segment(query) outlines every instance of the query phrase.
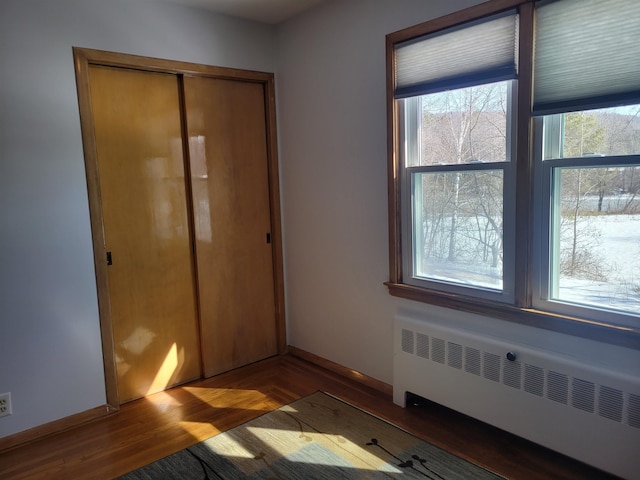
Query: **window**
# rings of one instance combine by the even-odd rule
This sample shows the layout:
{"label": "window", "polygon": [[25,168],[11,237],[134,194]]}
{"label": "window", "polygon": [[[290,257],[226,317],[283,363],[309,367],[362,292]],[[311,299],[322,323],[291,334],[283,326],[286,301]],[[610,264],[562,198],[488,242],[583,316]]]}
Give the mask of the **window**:
{"label": "window", "polygon": [[[512,275],[505,260],[504,219],[513,217],[513,211],[504,205],[505,181],[512,178],[508,117],[513,94],[513,81],[503,81],[404,99],[405,120],[404,124],[405,144],[413,146],[404,155],[404,172],[407,189],[406,215],[411,233],[406,236],[406,250],[412,254],[407,256],[405,270],[413,272],[408,282],[416,286],[431,285],[453,292],[472,287],[474,294],[487,298],[512,300]],[[506,254],[512,255],[508,244]]]}
{"label": "window", "polygon": [[633,0],[562,0],[534,2],[514,0],[488,3],[388,35],[389,105],[390,293],[401,297],[508,318],[559,330],[602,338],[603,327],[616,332],[640,331],[640,63],[637,47],[640,38],[640,11]]}
{"label": "window", "polygon": [[619,324],[633,326],[640,312],[640,105],[617,107],[544,116],[540,120],[543,141],[541,157],[537,165],[540,171],[540,223],[545,226],[540,232],[538,253],[541,266],[540,291],[533,303],[540,308],[595,319],[602,316]]}

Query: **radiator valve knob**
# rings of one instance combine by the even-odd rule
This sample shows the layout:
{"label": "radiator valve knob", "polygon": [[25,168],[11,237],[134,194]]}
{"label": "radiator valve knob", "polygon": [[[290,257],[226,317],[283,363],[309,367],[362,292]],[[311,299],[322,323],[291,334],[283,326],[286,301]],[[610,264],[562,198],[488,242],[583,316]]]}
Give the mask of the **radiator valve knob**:
{"label": "radiator valve knob", "polygon": [[510,351],[506,354],[506,358],[510,361],[515,361],[517,357],[515,353]]}

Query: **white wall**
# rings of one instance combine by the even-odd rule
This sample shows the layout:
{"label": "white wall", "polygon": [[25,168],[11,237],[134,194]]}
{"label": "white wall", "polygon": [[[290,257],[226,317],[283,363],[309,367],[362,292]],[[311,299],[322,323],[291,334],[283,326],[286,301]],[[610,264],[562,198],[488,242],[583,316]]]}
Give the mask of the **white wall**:
{"label": "white wall", "polygon": [[392,383],[392,324],[394,316],[400,309],[411,309],[412,314],[499,336],[606,364],[618,370],[635,371],[640,363],[640,352],[514,324],[390,297],[383,283],[388,280],[388,252],[385,57],[385,34],[479,3],[475,0],[337,0],[293,19],[278,27],[278,86],[283,214],[285,234],[285,270],[290,344],[388,383]]}
{"label": "white wall", "polygon": [[1,0],[0,5],[0,393],[12,392],[13,416],[0,418],[1,437],[105,404],[104,380],[85,176],[72,52],[72,46],[76,46],[246,69],[275,71],[274,27],[214,15],[203,11],[135,0]]}

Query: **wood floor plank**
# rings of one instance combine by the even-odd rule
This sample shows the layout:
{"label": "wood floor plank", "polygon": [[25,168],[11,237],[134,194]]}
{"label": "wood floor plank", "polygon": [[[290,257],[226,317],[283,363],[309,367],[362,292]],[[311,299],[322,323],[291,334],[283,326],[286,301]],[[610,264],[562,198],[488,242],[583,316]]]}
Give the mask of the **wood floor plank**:
{"label": "wood floor plank", "polygon": [[327,392],[393,423],[404,429],[481,466],[512,479],[601,480],[614,478],[588,466],[430,402],[403,409],[393,404],[391,395],[291,355],[271,358],[209,379],[195,382],[125,404],[120,412],[79,427],[0,453],[0,479],[110,479],[170,454],[318,390]]}

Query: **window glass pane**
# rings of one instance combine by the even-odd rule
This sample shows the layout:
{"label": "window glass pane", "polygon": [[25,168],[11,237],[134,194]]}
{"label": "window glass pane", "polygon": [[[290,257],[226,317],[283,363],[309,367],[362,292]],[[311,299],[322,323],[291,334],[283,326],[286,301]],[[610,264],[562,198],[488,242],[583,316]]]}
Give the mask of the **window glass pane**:
{"label": "window glass pane", "polygon": [[[405,106],[410,102],[418,102],[418,125],[420,148],[413,150],[416,155],[410,155],[406,162],[407,166],[475,163],[480,162],[503,162],[508,160],[507,153],[509,81],[502,82],[426,95],[406,100]],[[407,135],[411,134],[412,128],[406,128]]]}
{"label": "window glass pane", "polygon": [[627,166],[623,167],[567,168],[554,168],[554,177],[552,217],[550,297],[555,300],[640,314],[640,166]]}
{"label": "window glass pane", "polygon": [[503,282],[503,170],[413,173],[414,277],[502,291]]}
{"label": "window glass pane", "polygon": [[640,105],[630,105],[626,106],[559,114],[545,117],[545,140],[544,159],[592,156],[627,155],[640,153]]}

